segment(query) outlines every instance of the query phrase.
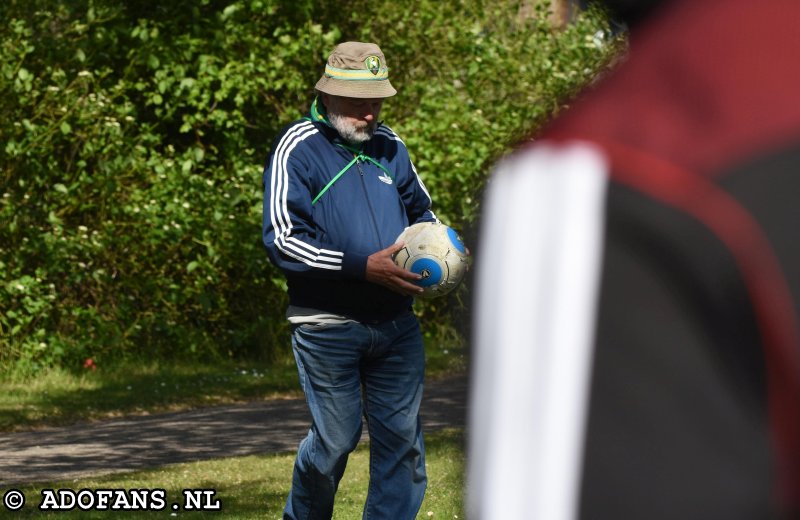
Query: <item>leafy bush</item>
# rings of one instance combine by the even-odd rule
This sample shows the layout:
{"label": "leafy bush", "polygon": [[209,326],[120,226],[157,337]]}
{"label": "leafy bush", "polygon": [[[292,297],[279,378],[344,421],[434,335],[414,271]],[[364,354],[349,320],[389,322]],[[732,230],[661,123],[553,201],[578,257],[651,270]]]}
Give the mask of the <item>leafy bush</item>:
{"label": "leafy bush", "polygon": [[[285,281],[266,259],[260,239],[262,169],[272,138],[284,124],[305,113],[327,52],[341,39],[377,40],[386,54],[400,95],[385,105],[386,121],[403,136],[434,199],[438,216],[457,228],[470,229],[477,217],[479,196],[490,163],[559,108],[560,104],[601,69],[616,49],[595,36],[604,26],[603,14],[592,10],[563,31],[551,28],[540,5],[536,17],[520,17],[517,2],[419,2],[390,9],[366,0],[351,1],[347,12],[329,2],[260,0],[178,2],[90,0],[5,0],[0,10],[6,23],[0,26],[0,177],[0,221],[0,368],[29,374],[47,366],[78,367],[86,357],[102,360],[260,358],[267,360],[286,355]],[[449,299],[420,305],[432,323],[453,324],[467,299],[466,289]]]}
{"label": "leafy bush", "polygon": [[[610,35],[607,16],[595,6],[563,29],[552,26],[548,2],[501,1],[497,2],[417,0],[413,9],[385,10],[366,0],[352,9],[351,25],[343,24],[344,39],[376,39],[387,57],[392,79],[400,94],[386,103],[381,114],[406,142],[416,167],[432,196],[437,217],[464,233],[467,245],[475,245],[481,193],[492,165],[515,145],[528,138],[580,90],[598,76],[622,48],[623,40]],[[469,331],[469,282],[448,297],[419,303],[428,339],[451,347]]]}

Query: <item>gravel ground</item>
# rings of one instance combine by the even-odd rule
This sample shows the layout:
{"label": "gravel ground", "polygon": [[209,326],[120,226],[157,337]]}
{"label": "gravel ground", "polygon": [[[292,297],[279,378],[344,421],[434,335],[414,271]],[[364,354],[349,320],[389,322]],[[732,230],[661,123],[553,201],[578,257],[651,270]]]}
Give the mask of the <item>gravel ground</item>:
{"label": "gravel ground", "polygon": [[[285,399],[207,408],[182,412],[133,417],[99,422],[81,423],[67,427],[51,428],[0,435],[0,486],[7,487],[14,484],[58,481],[151,468],[167,464],[236,456],[294,451],[309,427],[309,416],[303,399]],[[431,432],[445,428],[464,428],[466,419],[467,377],[460,376],[427,382],[421,412],[425,431]]]}

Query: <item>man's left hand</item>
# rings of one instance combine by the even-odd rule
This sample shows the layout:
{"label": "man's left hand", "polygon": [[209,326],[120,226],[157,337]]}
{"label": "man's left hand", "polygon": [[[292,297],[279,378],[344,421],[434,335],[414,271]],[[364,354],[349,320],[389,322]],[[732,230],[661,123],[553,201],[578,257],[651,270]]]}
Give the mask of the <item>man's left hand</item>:
{"label": "man's left hand", "polygon": [[420,280],[423,276],[401,268],[396,265],[393,260],[393,255],[402,249],[404,245],[403,243],[395,243],[387,248],[373,254],[368,257],[365,276],[368,281],[381,285],[401,294],[413,296],[422,294],[423,289],[419,286],[411,282],[413,281]]}

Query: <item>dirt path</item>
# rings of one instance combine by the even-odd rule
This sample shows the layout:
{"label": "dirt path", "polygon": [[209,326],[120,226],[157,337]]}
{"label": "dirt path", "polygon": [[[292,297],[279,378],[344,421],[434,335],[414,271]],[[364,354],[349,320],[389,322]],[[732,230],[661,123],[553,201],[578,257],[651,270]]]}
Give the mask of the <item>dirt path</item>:
{"label": "dirt path", "polygon": [[[150,468],[172,463],[245,455],[293,451],[308,430],[309,418],[305,403],[302,399],[257,402],[109,421],[76,424],[69,427],[52,428],[28,432],[0,434],[0,486],[7,487],[12,484],[64,480]],[[461,376],[426,383],[422,412],[424,428],[429,432],[449,427],[464,427],[466,413],[467,379]]]}

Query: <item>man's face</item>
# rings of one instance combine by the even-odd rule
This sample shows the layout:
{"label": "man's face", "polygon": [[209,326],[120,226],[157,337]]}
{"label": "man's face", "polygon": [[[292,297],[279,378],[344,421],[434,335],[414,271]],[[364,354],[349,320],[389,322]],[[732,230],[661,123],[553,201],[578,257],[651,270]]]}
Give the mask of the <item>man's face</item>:
{"label": "man's face", "polygon": [[371,139],[377,127],[378,118],[383,102],[382,98],[367,99],[342,97],[323,94],[322,100],[325,105],[330,122],[343,138],[351,143],[358,144],[365,142]]}

